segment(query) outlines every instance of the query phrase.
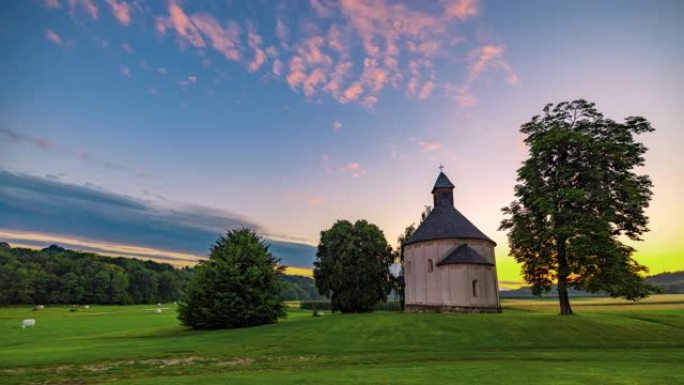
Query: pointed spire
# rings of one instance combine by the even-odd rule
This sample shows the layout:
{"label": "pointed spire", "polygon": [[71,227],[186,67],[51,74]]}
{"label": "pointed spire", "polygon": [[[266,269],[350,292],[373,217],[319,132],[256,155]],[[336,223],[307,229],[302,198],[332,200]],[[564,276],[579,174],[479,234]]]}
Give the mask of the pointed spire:
{"label": "pointed spire", "polygon": [[444,188],[448,188],[452,189],[455,187],[453,184],[446,175],[441,170],[439,174],[432,191],[433,195],[436,189]]}

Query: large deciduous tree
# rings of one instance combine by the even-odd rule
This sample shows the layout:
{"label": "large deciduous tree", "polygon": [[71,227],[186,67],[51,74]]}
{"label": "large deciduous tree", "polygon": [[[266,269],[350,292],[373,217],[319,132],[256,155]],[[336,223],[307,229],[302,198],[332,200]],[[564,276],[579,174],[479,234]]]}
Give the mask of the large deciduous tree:
{"label": "large deciduous tree", "polygon": [[383,233],[378,227],[362,219],[353,224],[345,220],[340,220],[329,229],[321,232],[321,238],[314,264],[314,276],[318,292],[331,298],[332,309],[354,313],[371,311],[376,304],[386,301],[391,285],[389,268],[393,258],[391,249],[386,240]]}
{"label": "large deciduous tree", "polygon": [[281,278],[283,267],[279,265],[279,260],[270,253],[262,238],[250,229],[240,229],[227,232],[226,236],[221,236],[211,248],[209,259],[201,262],[197,267],[186,289],[182,300],[179,304],[179,318],[184,325],[199,329],[236,328],[277,322],[277,318],[285,315],[280,295],[282,287]]}
{"label": "large deciduous tree", "polygon": [[621,235],[636,241],[647,230],[648,219],[644,212],[652,196],[649,176],[636,174],[635,168],[644,165],[645,146],[635,140],[635,136],[654,130],[649,122],[641,117],[628,117],[621,123],[607,118],[596,109],[594,104],[583,100],[546,105],[543,114],[522,125],[520,131],[527,136],[524,140],[529,150],[529,157],[518,171],[518,179],[514,191],[516,199],[502,211],[509,216],[502,221],[500,229],[507,230],[511,254],[522,266],[523,275],[536,295],[550,290],[556,280],[561,314],[572,314],[568,293],[569,287],[595,292],[601,291],[635,300],[648,295],[653,288],[643,282],[639,274],[647,270],[632,258],[634,249],[620,241]]}

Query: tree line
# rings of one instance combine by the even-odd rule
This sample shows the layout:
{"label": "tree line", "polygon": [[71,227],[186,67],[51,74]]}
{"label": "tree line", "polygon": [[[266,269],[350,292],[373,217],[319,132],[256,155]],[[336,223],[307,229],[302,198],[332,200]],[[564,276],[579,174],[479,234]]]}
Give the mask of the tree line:
{"label": "tree line", "polygon": [[[110,257],[97,254],[70,250],[55,245],[39,250],[20,248],[11,248],[6,242],[0,242],[0,305],[19,304],[127,304],[169,302],[179,300],[194,270],[189,267],[179,269],[169,264],[121,257]],[[279,297],[284,301],[321,300],[326,297],[318,293],[313,279],[308,277],[281,275],[282,285]]]}
{"label": "tree line", "polygon": [[12,248],[6,243],[0,243],[0,304],[123,304],[168,302],[178,300],[192,273],[192,269],[186,268],[178,269],[169,264],[128,258],[103,256],[92,253],[69,250],[53,245],[40,251],[24,248]]}

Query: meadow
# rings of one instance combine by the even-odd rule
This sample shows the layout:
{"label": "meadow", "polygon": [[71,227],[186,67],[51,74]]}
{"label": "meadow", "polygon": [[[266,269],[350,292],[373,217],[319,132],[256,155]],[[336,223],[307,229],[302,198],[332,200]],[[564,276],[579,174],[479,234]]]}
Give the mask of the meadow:
{"label": "meadow", "polygon": [[[490,384],[672,384],[684,382],[684,295],[657,295],[636,304],[616,299],[594,298],[574,301],[575,316],[557,316],[557,302],[550,300],[506,300],[503,314],[411,314],[384,312],[369,314],[311,316],[311,311],[290,308],[287,317],[276,324],[235,330],[191,331],[179,325],[173,305],[165,305],[163,314],[154,314],[154,306],[96,306],[73,313],[62,305],[33,312],[30,307],[0,307],[0,384],[57,383],[62,384],[118,383],[127,384],[450,384],[464,383]],[[20,329],[21,319],[36,318],[36,328]]]}

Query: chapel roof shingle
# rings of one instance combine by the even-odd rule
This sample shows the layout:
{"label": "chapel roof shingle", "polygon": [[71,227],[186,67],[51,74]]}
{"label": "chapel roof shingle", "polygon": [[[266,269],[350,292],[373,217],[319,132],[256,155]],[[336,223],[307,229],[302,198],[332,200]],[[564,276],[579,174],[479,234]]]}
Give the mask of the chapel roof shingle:
{"label": "chapel roof shingle", "polygon": [[437,263],[437,266],[455,264],[471,264],[494,265],[486,259],[469,246],[467,244],[463,244],[458,247]]}

